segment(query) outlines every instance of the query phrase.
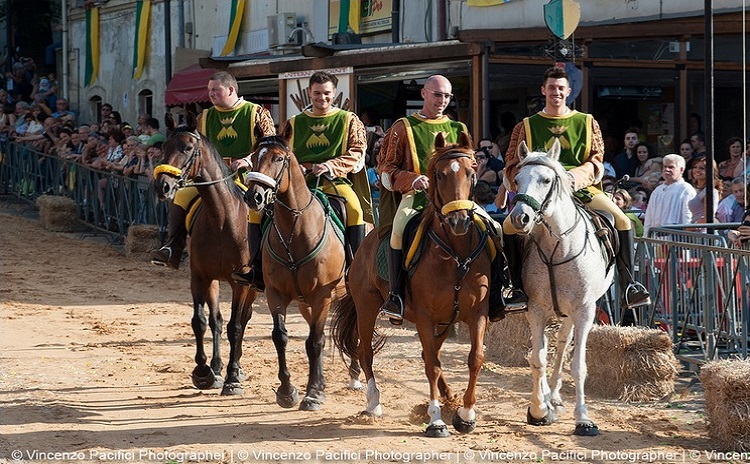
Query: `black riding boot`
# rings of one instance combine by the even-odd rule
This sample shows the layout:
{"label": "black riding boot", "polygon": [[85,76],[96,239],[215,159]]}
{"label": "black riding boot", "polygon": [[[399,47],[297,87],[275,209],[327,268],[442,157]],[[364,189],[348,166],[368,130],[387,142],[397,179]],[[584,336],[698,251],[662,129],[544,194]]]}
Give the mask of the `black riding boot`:
{"label": "black riding boot", "polygon": [[503,301],[504,303],[504,312],[508,313],[527,310],[528,304],[528,299],[524,291],[522,275],[522,244],[520,239],[517,235],[503,233],[503,250],[508,266],[508,277],[512,288],[505,290]]}
{"label": "black riding boot", "polygon": [[262,254],[261,250],[262,232],[260,224],[248,223],[247,238],[251,258],[251,262],[238,271],[232,273],[233,280],[237,283],[250,286],[254,290],[258,292],[263,292],[265,288],[262,269]]}
{"label": "black riding boot", "polygon": [[634,232],[632,229],[625,231],[618,231],[619,241],[619,249],[616,258],[617,271],[618,271],[622,308],[630,308],[649,305],[651,302],[649,293],[643,285],[635,281],[632,272],[635,252],[634,243]]}
{"label": "black riding boot", "polygon": [[151,253],[151,262],[156,265],[167,266],[175,269],[179,268],[183,252],[186,245],[187,233],[185,222],[187,211],[180,206],[170,202],[168,209],[168,225],[167,223],[168,234],[166,243],[158,250]]}
{"label": "black riding boot", "polygon": [[389,275],[389,297],[379,309],[384,315],[389,317],[391,323],[395,325],[401,325],[403,321],[404,306],[403,291],[405,275],[405,271],[403,267],[403,251],[399,249],[394,249],[389,247],[388,265]]}
{"label": "black riding boot", "polygon": [[503,295],[503,288],[510,283],[506,282],[504,261],[502,253],[498,252],[491,264],[490,286],[489,295],[489,321],[496,322],[505,318],[505,307]]}
{"label": "black riding boot", "polygon": [[360,225],[347,226],[346,240],[348,244],[348,250],[346,253],[346,268],[349,269],[358,249],[365,237],[365,224]]}

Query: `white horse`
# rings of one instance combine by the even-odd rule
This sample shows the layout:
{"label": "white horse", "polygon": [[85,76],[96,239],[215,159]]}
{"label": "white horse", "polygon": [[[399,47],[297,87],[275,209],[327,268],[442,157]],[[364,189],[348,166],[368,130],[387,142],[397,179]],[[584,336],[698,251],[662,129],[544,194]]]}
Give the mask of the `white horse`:
{"label": "white horse", "polygon": [[[586,375],[586,342],[595,317],[596,302],[611,285],[613,274],[596,235],[596,230],[588,214],[579,207],[574,200],[568,174],[559,162],[560,144],[556,139],[549,152],[529,152],[525,142],[519,146],[519,169],[515,179],[517,190],[510,219],[520,235],[526,235],[522,274],[528,299],[527,317],[531,332],[532,349],[530,361],[533,381],[531,404],[527,412],[527,423],[534,425],[549,425],[557,421],[557,408],[561,406],[562,369],[564,353],[573,335],[575,340],[571,368],[576,390],[575,435],[594,436],[599,434],[598,427],[589,419],[585,403],[584,386]],[[561,317],[562,325],[559,331],[555,364],[549,384],[546,377],[547,343],[544,331],[547,319],[554,313]]]}

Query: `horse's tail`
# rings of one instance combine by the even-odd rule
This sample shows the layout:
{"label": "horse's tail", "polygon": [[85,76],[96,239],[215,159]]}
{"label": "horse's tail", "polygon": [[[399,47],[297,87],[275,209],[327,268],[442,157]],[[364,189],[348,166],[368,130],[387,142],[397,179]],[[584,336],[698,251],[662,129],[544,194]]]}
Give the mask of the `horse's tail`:
{"label": "horse's tail", "polygon": [[[342,354],[354,359],[358,359],[359,338],[357,322],[358,318],[357,311],[354,301],[348,291],[345,296],[338,300],[338,304],[334,307],[332,320],[331,335],[335,346],[340,350]],[[375,354],[380,351],[385,343],[386,339],[380,332],[374,327],[372,346]]]}

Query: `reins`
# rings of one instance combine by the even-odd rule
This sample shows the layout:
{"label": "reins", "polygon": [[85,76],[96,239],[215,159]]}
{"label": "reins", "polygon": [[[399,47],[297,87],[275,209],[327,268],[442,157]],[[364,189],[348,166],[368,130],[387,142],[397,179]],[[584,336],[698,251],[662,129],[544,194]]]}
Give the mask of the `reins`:
{"label": "reins", "polygon": [[177,178],[176,182],[170,186],[168,191],[164,192],[167,197],[171,192],[172,196],[177,190],[187,187],[209,186],[223,182],[233,178],[238,174],[236,170],[227,175],[215,180],[196,182],[192,180],[196,177],[199,169],[202,158],[202,151],[200,145],[202,139],[200,134],[196,131],[185,131],[184,133],[195,139],[196,143],[195,147],[186,161],[180,169],[176,167],[168,164],[162,164],[156,167],[153,174],[155,179],[161,174],[165,174]]}
{"label": "reins", "polygon": [[310,198],[307,204],[299,209],[291,207],[278,198],[278,192],[285,172],[287,176],[288,184],[292,186],[291,158],[292,154],[288,147],[274,138],[264,139],[259,140],[258,148],[265,146],[277,146],[283,148],[285,152],[284,163],[276,177],[272,178],[265,174],[253,171],[248,173],[246,179],[259,182],[271,188],[271,192],[267,200],[268,205],[279,205],[289,212],[293,218],[288,239],[284,238],[275,218],[276,213],[273,208],[266,207],[265,212],[271,219],[271,224],[277,238],[284,250],[285,258],[274,251],[269,242],[270,234],[264,234],[263,243],[268,250],[271,257],[277,262],[293,273],[293,279],[298,301],[306,302],[299,284],[299,268],[316,258],[323,250],[327,241],[332,227],[333,227],[330,208],[323,208],[324,217],[322,233],[319,240],[309,253],[300,259],[295,260],[291,248],[295,229],[301,216],[315,203],[316,195],[305,186],[310,193]]}
{"label": "reins", "polygon": [[[488,229],[483,231],[472,221],[474,229],[479,232],[479,243],[464,260],[452,247],[442,240],[432,227],[428,229],[427,236],[437,244],[439,248],[455,261],[456,265],[453,304],[453,313],[449,323],[437,323],[444,326],[442,331],[434,333],[434,338],[439,338],[445,335],[446,331],[456,322],[460,313],[459,296],[462,282],[468,273],[472,264],[481,254],[485,249],[489,235]],[[455,200],[442,204],[439,191],[435,190],[436,201],[426,194],[427,199],[433,208],[445,235],[449,234],[445,229],[446,215],[452,212],[462,210],[468,210],[473,220],[475,203],[470,200]],[[447,159],[470,158],[470,155],[460,152],[449,152],[440,156],[435,163]],[[470,199],[473,195],[474,185],[472,184]],[[437,206],[439,202],[443,206]]]}
{"label": "reins", "polygon": [[[515,196],[512,203],[522,202],[527,204],[534,212],[534,223],[543,224],[549,233],[557,240],[553,249],[549,256],[545,254],[536,238],[532,235],[528,235],[536,248],[540,258],[547,268],[554,311],[558,317],[566,317],[560,312],[557,294],[557,290],[553,268],[570,262],[582,255],[590,244],[595,252],[590,236],[589,223],[581,212],[581,208],[574,204],[576,213],[574,222],[569,228],[558,234],[544,217],[545,212],[552,202],[555,194],[561,197],[561,190],[560,178],[554,169],[542,162],[528,162],[524,166],[543,166],[553,170],[556,174],[552,185],[541,203],[533,197],[524,193],[520,193]],[[582,219],[585,227],[584,242],[580,250],[572,255],[558,262],[553,261],[564,238],[568,237],[573,231],[577,229]]]}

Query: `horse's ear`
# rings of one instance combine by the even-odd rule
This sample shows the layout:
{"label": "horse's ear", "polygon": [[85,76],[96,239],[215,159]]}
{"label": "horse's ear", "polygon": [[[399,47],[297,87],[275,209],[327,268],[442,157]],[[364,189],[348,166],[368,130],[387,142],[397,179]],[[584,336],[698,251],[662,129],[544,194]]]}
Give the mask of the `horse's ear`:
{"label": "horse's ear", "polygon": [[549,157],[556,161],[559,159],[561,150],[561,145],[559,140],[556,136],[553,144],[547,153]]}
{"label": "horse's ear", "polygon": [[196,131],[197,126],[197,122],[195,114],[192,112],[188,112],[186,118],[186,125],[188,129],[192,132]]}
{"label": "horse's ear", "polygon": [[292,138],[293,134],[293,128],[291,122],[286,122],[288,123],[285,123],[279,136],[288,143]]}
{"label": "horse's ear", "polygon": [[467,131],[462,131],[459,137],[458,145],[464,148],[468,148],[470,149],[474,146],[473,143],[472,138],[469,133],[465,132]]}
{"label": "horse's ear", "polygon": [[171,112],[166,112],[164,118],[166,130],[171,133],[175,128],[175,122]]}
{"label": "horse's ear", "polygon": [[438,132],[435,139],[434,145],[435,149],[439,149],[444,148],[447,144],[447,142],[445,138],[445,134],[442,132]]}
{"label": "horse's ear", "polygon": [[525,159],[529,151],[525,141],[520,141],[522,142],[518,145],[517,152],[519,159],[521,160]]}

